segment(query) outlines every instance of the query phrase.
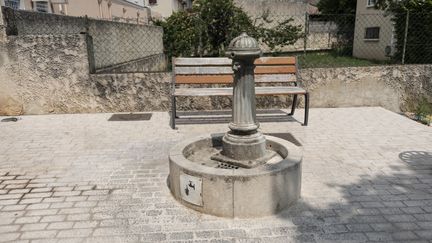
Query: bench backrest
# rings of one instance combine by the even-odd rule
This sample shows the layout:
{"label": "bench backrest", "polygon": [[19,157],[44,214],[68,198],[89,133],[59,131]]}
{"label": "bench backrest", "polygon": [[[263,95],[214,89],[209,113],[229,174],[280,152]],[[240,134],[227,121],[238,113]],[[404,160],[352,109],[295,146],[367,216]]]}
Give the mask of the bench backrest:
{"label": "bench backrest", "polygon": [[[232,60],[228,58],[173,58],[173,82],[176,84],[229,84],[233,82]],[[297,61],[295,57],[263,57],[255,60],[255,83],[297,83]]]}

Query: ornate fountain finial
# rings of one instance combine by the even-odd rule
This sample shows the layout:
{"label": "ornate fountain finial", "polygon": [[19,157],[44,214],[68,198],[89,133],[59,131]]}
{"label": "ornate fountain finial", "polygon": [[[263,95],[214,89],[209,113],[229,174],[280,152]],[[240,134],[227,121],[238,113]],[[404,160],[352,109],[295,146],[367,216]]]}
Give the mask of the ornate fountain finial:
{"label": "ornate fountain finial", "polygon": [[262,52],[257,41],[253,38],[248,35],[244,31],[241,35],[233,39],[230,43],[227,51],[226,54],[231,59],[244,57],[246,58],[253,59],[253,60],[261,56]]}

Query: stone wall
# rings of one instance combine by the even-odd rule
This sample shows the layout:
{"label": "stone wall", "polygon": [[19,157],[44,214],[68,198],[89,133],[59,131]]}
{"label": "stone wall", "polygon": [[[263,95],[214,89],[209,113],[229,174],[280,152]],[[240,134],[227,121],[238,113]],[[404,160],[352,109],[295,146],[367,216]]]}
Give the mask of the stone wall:
{"label": "stone wall", "polygon": [[[427,96],[432,102],[432,92],[428,91],[432,86],[432,65],[412,65],[402,66],[397,65],[393,66],[352,67],[342,68],[318,68],[301,70],[303,85],[311,94],[311,107],[342,107],[365,106],[380,106],[396,112],[407,109],[414,97]],[[92,75],[92,81],[99,90],[98,99],[106,101],[105,106],[117,111],[146,110],[169,110],[169,90],[171,77],[171,73],[132,74],[116,74]],[[198,98],[179,98],[177,104],[179,110],[196,110],[231,109],[231,99],[227,97],[200,97]],[[288,108],[291,103],[291,97],[283,96],[276,96],[272,97],[257,97],[257,108]]]}
{"label": "stone wall", "polygon": [[94,64],[96,69],[105,68],[132,63],[154,55],[163,54],[163,29],[158,26],[132,24],[108,21],[98,20],[89,20],[89,34],[92,40],[92,44],[95,63]]}
{"label": "stone wall", "polygon": [[[89,74],[89,67],[85,35],[64,35],[62,36],[9,36],[6,42],[0,43],[0,115],[63,113],[112,112],[169,111],[171,73],[166,72],[144,73]],[[301,74],[303,84],[311,93],[311,107],[381,106],[393,111],[399,111],[407,108],[412,99],[426,95],[432,102],[432,65],[412,65],[398,66],[387,66],[302,69]],[[229,109],[232,101],[226,97],[203,97],[201,98],[183,98],[178,100],[178,110]],[[257,98],[258,108],[289,108],[291,98],[284,96]]]}
{"label": "stone wall", "polygon": [[[46,35],[75,35],[87,33],[88,52],[91,57],[92,72],[95,69],[106,69],[121,66],[129,71],[137,67],[136,62],[150,66],[159,67],[158,71],[165,70],[166,61],[160,58],[158,66],[151,63],[144,63],[145,59],[157,55],[163,55],[163,30],[160,26],[134,24],[80,17],[69,16],[54,14],[49,14],[31,11],[15,10],[8,8],[2,8],[2,12],[5,17],[5,21],[6,31],[9,36]],[[139,68],[133,71],[138,72],[143,70]],[[0,33],[4,33],[1,26],[0,24]],[[150,62],[155,61],[152,58]]]}
{"label": "stone wall", "polygon": [[101,68],[96,71],[96,73],[120,73],[143,72],[156,72],[164,70],[167,70],[167,63],[166,55],[162,53],[163,54],[157,54],[147,57],[139,59],[135,61],[128,62],[124,64],[115,65],[107,68]]}
{"label": "stone wall", "polygon": [[9,36],[6,42],[0,43],[1,54],[0,61],[0,115],[11,114],[11,115],[24,114],[68,113],[92,111],[96,106],[90,98],[94,96],[89,81],[89,72],[85,39],[83,35],[64,35],[62,36]]}
{"label": "stone wall", "polygon": [[409,109],[416,98],[424,96],[432,103],[432,92],[428,91],[428,87],[432,84],[432,65],[394,65],[390,66],[353,67],[343,68],[325,68],[305,69],[300,72],[305,85],[311,94],[311,103],[312,107],[342,107],[365,106],[381,106],[385,108],[396,112]]}
{"label": "stone wall", "polygon": [[61,36],[19,36],[9,37],[7,42],[0,43],[0,115],[40,114],[57,113],[119,112],[124,111],[168,110],[170,73],[140,73],[118,74],[106,74],[90,75],[86,44],[85,35],[63,35]]}

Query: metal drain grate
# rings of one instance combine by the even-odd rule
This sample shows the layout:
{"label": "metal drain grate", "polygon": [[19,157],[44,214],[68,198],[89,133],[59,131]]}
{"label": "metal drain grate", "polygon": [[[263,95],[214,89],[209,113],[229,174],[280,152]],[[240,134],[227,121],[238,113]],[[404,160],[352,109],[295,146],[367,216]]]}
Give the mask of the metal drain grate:
{"label": "metal drain grate", "polygon": [[152,113],[139,113],[137,114],[131,113],[127,114],[115,114],[110,117],[108,121],[143,121],[150,120],[152,116]]}
{"label": "metal drain grate", "polygon": [[227,169],[239,169],[239,167],[237,166],[232,165],[227,163],[219,162],[218,163],[218,164],[216,168]]}

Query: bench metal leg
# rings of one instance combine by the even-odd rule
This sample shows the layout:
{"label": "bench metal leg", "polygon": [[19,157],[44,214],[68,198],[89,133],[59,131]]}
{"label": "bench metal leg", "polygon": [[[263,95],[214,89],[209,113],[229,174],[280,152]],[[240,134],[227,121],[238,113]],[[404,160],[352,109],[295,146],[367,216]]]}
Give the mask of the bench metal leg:
{"label": "bench metal leg", "polygon": [[288,114],[291,116],[293,116],[294,115],[297,104],[297,96],[299,95],[295,94],[293,98],[292,104],[291,113]]}
{"label": "bench metal leg", "polygon": [[309,108],[309,93],[306,93],[305,96],[305,107],[304,122],[303,126],[307,126],[308,124]]}
{"label": "bench metal leg", "polygon": [[171,102],[171,106],[170,121],[170,125],[172,129],[176,129],[175,124],[175,120],[177,116],[176,113],[176,100],[175,96],[172,96]]}

